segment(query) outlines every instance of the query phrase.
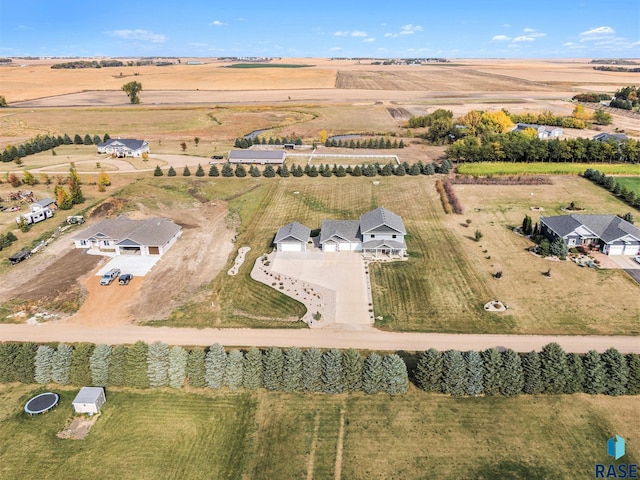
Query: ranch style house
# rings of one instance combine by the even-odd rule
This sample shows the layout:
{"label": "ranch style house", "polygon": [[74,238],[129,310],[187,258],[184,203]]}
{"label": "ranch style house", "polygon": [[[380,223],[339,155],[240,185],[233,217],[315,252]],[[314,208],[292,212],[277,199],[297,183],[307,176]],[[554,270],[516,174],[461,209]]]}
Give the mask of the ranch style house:
{"label": "ranch style house", "polygon": [[103,220],[85,229],[74,237],[74,244],[76,248],[93,249],[118,255],[163,255],[181,236],[181,227],[170,220],[164,218],[156,217],[144,220],[133,220],[123,216],[112,219]]}
{"label": "ranch style house", "polygon": [[[323,220],[321,225],[319,245],[323,252],[352,251],[359,251],[367,253],[397,255],[403,256],[406,252],[406,245],[404,238],[406,231],[401,217],[385,208],[381,207],[361,215],[360,220]],[[296,221],[279,228],[274,241],[277,251],[306,251],[306,246],[309,241],[310,229]]]}
{"label": "ranch style house", "polygon": [[621,218],[614,215],[590,214],[573,214],[567,215],[544,217],[540,217],[541,233],[551,241],[561,237],[570,249],[581,246],[600,249],[606,255],[638,255],[640,251],[640,229]]}
{"label": "ranch style house", "polygon": [[104,154],[113,155],[117,157],[141,157],[145,153],[150,153],[149,144],[145,140],[129,139],[110,139],[97,145],[98,154]]}

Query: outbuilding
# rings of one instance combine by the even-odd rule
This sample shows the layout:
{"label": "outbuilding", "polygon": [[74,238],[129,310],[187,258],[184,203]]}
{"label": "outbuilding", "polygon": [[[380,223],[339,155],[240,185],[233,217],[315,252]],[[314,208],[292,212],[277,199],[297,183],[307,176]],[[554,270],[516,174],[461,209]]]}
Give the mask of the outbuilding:
{"label": "outbuilding", "polygon": [[292,222],[279,229],[274,240],[277,251],[285,252],[287,251],[302,252],[306,251],[306,246],[309,240],[310,234],[310,229],[307,227],[297,222]]}
{"label": "outbuilding", "polygon": [[78,413],[97,414],[102,406],[106,401],[104,390],[102,387],[82,387],[72,403],[75,412]]}
{"label": "outbuilding", "polygon": [[228,159],[229,163],[240,164],[272,164],[281,165],[285,162],[286,154],[284,150],[256,150],[251,149],[247,150],[232,150],[229,152]]}

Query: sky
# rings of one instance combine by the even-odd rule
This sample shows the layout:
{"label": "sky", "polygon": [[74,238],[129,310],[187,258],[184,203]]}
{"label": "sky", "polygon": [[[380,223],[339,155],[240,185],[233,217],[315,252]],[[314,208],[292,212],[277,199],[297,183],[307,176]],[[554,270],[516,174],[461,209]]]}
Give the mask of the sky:
{"label": "sky", "polygon": [[115,0],[98,2],[94,0],[0,0],[0,56],[109,57],[167,56],[190,57],[311,57],[416,58],[435,57],[460,58],[640,58],[640,0],[530,0],[378,1],[299,1],[281,0],[276,2],[245,0],[237,3],[232,0]]}

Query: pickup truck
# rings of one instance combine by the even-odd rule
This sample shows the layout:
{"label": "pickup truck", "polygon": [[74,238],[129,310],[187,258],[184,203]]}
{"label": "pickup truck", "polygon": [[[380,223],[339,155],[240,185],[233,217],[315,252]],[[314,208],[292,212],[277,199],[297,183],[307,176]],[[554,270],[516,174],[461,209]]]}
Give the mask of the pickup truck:
{"label": "pickup truck", "polygon": [[128,285],[132,279],[134,275],[130,274],[127,273],[125,274],[120,275],[119,280],[119,285]]}
{"label": "pickup truck", "polygon": [[100,281],[100,285],[105,285],[103,286],[109,285],[119,276],[121,272],[120,269],[115,268],[117,269],[112,269],[108,271],[104,274],[103,275]]}

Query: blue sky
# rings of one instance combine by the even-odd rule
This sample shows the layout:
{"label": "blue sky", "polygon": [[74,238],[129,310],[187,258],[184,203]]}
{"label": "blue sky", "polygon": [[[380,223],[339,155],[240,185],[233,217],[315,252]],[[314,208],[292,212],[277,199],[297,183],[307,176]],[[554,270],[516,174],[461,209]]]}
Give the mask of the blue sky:
{"label": "blue sky", "polygon": [[523,0],[391,1],[282,1],[272,2],[245,0],[241,2],[214,0],[112,0],[0,0],[0,56],[178,56],[211,57],[233,56],[300,57],[437,57],[482,58],[487,57],[534,58],[640,57],[640,0],[554,0]]}

